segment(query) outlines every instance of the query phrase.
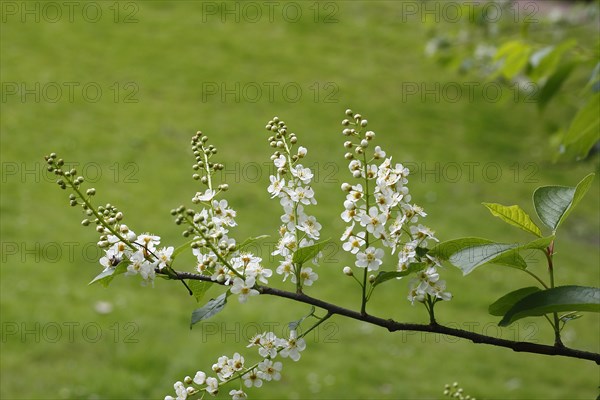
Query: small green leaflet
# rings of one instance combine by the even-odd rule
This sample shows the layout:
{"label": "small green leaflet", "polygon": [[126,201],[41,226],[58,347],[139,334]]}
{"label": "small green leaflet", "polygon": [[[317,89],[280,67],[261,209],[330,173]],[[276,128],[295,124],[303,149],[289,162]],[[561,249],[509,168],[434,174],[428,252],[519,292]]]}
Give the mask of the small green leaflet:
{"label": "small green leaflet", "polygon": [[575,188],[571,187],[557,186],[546,186],[538,188],[534,193],[533,199],[536,212],[541,221],[555,232],[560,225],[577,205],[589,189],[594,178],[594,174],[592,173],[581,180]]}
{"label": "small green leaflet", "polygon": [[403,277],[415,272],[418,272],[426,267],[426,263],[412,263],[406,270],[402,271],[382,271],[378,274],[373,283],[373,286],[376,286],[391,279]]}
{"label": "small green leaflet", "polygon": [[209,318],[223,310],[227,302],[229,291],[222,294],[215,299],[212,299],[209,301],[202,307],[193,311],[191,318],[190,330],[193,326],[193,325],[201,321]]}
{"label": "small green leaflet", "polygon": [[311,305],[311,309],[310,313],[305,316],[304,316],[298,320],[288,323],[288,328],[290,331],[295,330],[296,330],[301,323],[307,318],[314,314],[315,310],[315,307]]}
{"label": "small green leaflet", "polygon": [[301,265],[310,259],[314,258],[325,246],[329,243],[330,239],[325,240],[321,241],[309,246],[299,248],[294,254],[292,260],[293,263]]}
{"label": "small green leaflet", "polygon": [[512,308],[518,301],[532,293],[542,290],[537,287],[526,287],[514,291],[507,294],[498,299],[497,301],[490,305],[488,310],[491,315],[498,316],[504,316],[510,308]]}
{"label": "small green leaflet", "polygon": [[506,313],[499,323],[499,326],[508,326],[519,319],[531,316],[542,316],[549,313],[560,312],[583,311],[600,312],[600,288],[576,286],[563,286],[539,291],[530,294],[517,301]]}
{"label": "small green leaflet", "polygon": [[206,293],[212,285],[212,283],[205,281],[203,281],[192,279],[187,280],[187,284],[194,296],[197,302],[200,302]]}
{"label": "small green leaflet", "polygon": [[108,287],[108,286],[114,277],[124,273],[127,271],[127,267],[131,262],[127,259],[123,259],[113,268],[109,268],[104,270],[91,281],[88,285],[91,285],[95,283],[101,283],[104,287]]}
{"label": "small green leaflet", "polygon": [[528,214],[518,205],[506,206],[495,203],[481,203],[487,207],[494,216],[498,217],[509,224],[517,227],[525,231],[533,234],[539,237],[543,236],[542,235],[540,228],[533,222]]}

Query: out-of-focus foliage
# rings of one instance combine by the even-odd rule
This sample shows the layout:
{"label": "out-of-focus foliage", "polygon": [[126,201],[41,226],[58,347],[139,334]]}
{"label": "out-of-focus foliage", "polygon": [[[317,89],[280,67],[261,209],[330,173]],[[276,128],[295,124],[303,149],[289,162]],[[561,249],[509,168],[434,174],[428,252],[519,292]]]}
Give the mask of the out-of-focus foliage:
{"label": "out-of-focus foliage", "polygon": [[[594,31],[598,32],[599,2],[559,2],[553,1],[525,2],[497,0],[492,2],[480,3],[466,2],[459,7],[453,2],[453,10],[446,6],[448,12],[425,14],[425,21],[429,26],[430,38],[424,52],[442,64],[463,74],[490,81],[495,81],[513,87],[523,102],[535,102],[546,119],[555,119],[551,142],[555,160],[579,160],[585,158],[597,144],[600,137],[600,87],[599,36],[586,34],[579,28],[592,25]],[[557,103],[567,114],[546,111],[551,102]]]}

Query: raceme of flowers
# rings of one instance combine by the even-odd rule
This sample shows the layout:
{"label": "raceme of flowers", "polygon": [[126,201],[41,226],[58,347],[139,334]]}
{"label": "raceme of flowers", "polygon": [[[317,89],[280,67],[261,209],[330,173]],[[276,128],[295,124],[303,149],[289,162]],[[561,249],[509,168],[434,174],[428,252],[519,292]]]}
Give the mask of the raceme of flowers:
{"label": "raceme of flowers", "polygon": [[[288,133],[286,123],[275,116],[266,126],[267,130],[275,134],[267,139],[271,146],[276,149],[271,158],[276,169],[276,174],[270,176],[270,184],[267,189],[272,198],[278,198],[285,213],[281,217],[282,224],[279,230],[280,239],[272,255],[278,255],[282,257],[276,272],[283,276],[284,282],[289,276],[299,290],[304,286],[310,286],[318,279],[318,275],[309,267],[297,265],[293,262],[293,255],[300,248],[313,245],[320,236],[321,225],[314,216],[308,215],[305,210],[307,206],[317,204],[313,190],[310,185],[313,178],[313,173],[309,168],[305,168],[299,161],[307,155],[307,148],[300,146],[294,151],[294,147],[297,143],[297,136],[293,133]],[[318,254],[312,262],[316,265],[318,259]]]}
{"label": "raceme of flowers", "polygon": [[[371,272],[378,271],[382,264],[385,253],[384,248],[390,249],[392,254],[397,254],[396,271],[406,271],[411,264],[424,262],[425,266],[410,283],[408,299],[412,302],[424,302],[427,295],[439,300],[449,300],[452,296],[446,290],[444,281],[439,279],[437,268],[440,264],[438,260],[428,255],[423,256],[420,250],[427,248],[428,244],[437,241],[431,229],[417,222],[427,215],[420,206],[412,203],[407,185],[409,170],[399,163],[394,163],[381,147],[371,145],[376,133],[366,130],[369,121],[347,109],[346,114],[347,118],[342,121],[344,135],[349,139],[343,144],[348,151],[344,157],[349,161],[348,168],[356,183],[342,183],[342,190],[347,193],[341,217],[348,225],[341,238],[344,250],[356,256],[354,266]],[[348,276],[353,274],[348,266],[344,271]]]}
{"label": "raceme of flowers", "polygon": [[[220,195],[228,190],[228,184],[213,185],[214,174],[223,169],[223,165],[210,160],[218,151],[200,131],[192,139],[192,148],[195,159],[193,178],[207,187],[193,196],[192,203],[203,206],[199,211],[181,206],[170,211],[177,224],[186,226],[182,236],[192,238],[179,249],[160,246],[161,237],[147,233],[138,235],[123,223],[123,214],[111,204],[94,208],[91,203],[96,189],[88,189],[84,194],[80,187],[84,180],[75,169],[66,170],[63,159],[58,159],[54,153],[47,157],[48,170],[59,176],[58,186],[74,190],[69,197],[71,207],[80,205],[88,217],[81,222],[85,226],[95,224],[100,237],[98,244],[106,253],[99,261],[105,270],[94,280],[110,278],[119,273],[141,276],[143,284],[153,284],[156,274],[177,277],[172,265],[180,249],[190,247],[197,260],[196,271],[212,281],[227,286],[241,303],[258,294],[257,285],[267,283],[273,272],[264,266],[261,258],[244,250],[228,233],[236,224],[236,213]],[[346,154],[350,171],[357,182],[343,184],[342,188],[347,193],[342,218],[349,225],[342,236],[343,249],[356,256],[354,266],[368,272],[375,272],[382,266],[385,247],[398,256],[397,271],[404,271],[417,262],[424,265],[411,282],[409,300],[423,302],[431,299],[448,301],[451,297],[437,271],[439,261],[422,251],[429,243],[437,240],[430,229],[417,222],[426,215],[422,208],[412,203],[407,186],[409,170],[391,160],[379,146],[372,148],[371,143],[376,134],[366,130],[367,121],[347,110],[348,119],[343,121],[345,135],[350,138],[343,146],[352,151]],[[317,204],[312,186],[313,172],[300,162],[307,154],[307,148],[296,146],[298,139],[294,133],[288,133],[286,124],[275,116],[265,127],[273,134],[267,140],[275,150],[271,158],[276,169],[267,189],[272,198],[278,198],[283,210],[278,244],[272,254],[282,257],[276,270],[286,282],[288,276],[299,292],[305,286],[311,286],[319,277],[311,268],[293,260],[299,249],[314,245],[320,238],[321,225],[305,208]],[[221,356],[212,368],[212,376],[202,371],[174,384],[176,397],[168,396],[164,399],[185,399],[193,395],[216,394],[220,386],[236,379],[240,379],[240,387],[229,392],[233,400],[248,398],[242,387],[261,387],[264,381],[280,380],[282,363],[274,360],[279,356],[297,361],[306,346],[305,340],[292,330],[288,339],[277,338],[271,331],[253,337],[248,347],[256,347],[263,360],[248,367],[243,356],[236,352],[233,357]],[[343,272],[352,276],[351,267],[345,267]],[[311,260],[316,266],[320,254]]]}
{"label": "raceme of flowers", "polygon": [[97,193],[94,188],[87,189],[85,194],[79,189],[84,180],[83,176],[78,176],[75,169],[66,170],[64,162],[53,153],[45,157],[48,164],[48,170],[60,177],[56,183],[63,189],[71,188],[74,192],[69,195],[70,206],[81,206],[87,217],[81,222],[83,226],[96,225],[96,231],[101,235],[97,245],[104,250],[105,254],[99,261],[104,268],[99,277],[111,275],[120,267],[126,266],[125,275],[140,275],[143,279],[142,284],[153,284],[156,272],[163,270],[171,265],[174,249],[173,247],[157,247],[160,243],[160,237],[147,233],[138,235],[122,222],[124,216],[114,205],[108,204],[94,208],[91,203],[91,199]]}
{"label": "raceme of flowers", "polygon": [[306,344],[303,338],[299,338],[296,331],[292,330],[288,339],[279,338],[272,332],[264,332],[251,338],[247,347],[257,347],[259,355],[263,360],[248,367],[244,357],[237,353],[230,358],[226,356],[219,357],[216,363],[212,365],[212,374],[217,376],[209,376],[203,371],[197,371],[194,377],[187,376],[181,381],[177,381],[174,385],[176,398],[168,394],[164,400],[184,400],[191,396],[200,395],[204,392],[214,396],[219,392],[219,386],[240,379],[239,389],[231,389],[229,393],[233,400],[246,399],[247,395],[243,388],[262,387],[264,382],[281,380],[282,361],[274,361],[278,356],[298,361],[301,357],[300,352],[306,348]]}

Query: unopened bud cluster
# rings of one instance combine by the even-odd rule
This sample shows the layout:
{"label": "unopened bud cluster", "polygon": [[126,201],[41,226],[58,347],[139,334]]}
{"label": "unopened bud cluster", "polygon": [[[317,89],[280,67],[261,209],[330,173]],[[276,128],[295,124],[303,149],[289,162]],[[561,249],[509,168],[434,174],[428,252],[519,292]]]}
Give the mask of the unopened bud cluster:
{"label": "unopened bud cluster", "polygon": [[[218,153],[215,146],[211,144],[207,146],[208,136],[204,135],[199,130],[193,137],[191,142],[193,154],[196,161],[192,167],[195,172],[192,176],[194,180],[199,180],[210,188],[212,190],[211,178],[214,173],[223,169],[224,168],[223,164],[215,163],[209,160]],[[218,190],[226,191],[228,188],[227,184],[218,185]]]}

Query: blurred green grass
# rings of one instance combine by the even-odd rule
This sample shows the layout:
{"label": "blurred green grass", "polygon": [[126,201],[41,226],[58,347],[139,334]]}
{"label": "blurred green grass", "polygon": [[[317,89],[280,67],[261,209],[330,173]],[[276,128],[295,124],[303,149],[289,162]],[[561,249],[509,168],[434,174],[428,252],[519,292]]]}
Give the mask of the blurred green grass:
{"label": "blurred green grass", "polygon": [[[282,299],[254,298],[245,306],[233,302],[209,323],[217,332],[188,329],[189,315],[196,305],[181,286],[158,281],[153,289],[140,287],[136,279],[117,279],[109,289],[86,285],[100,269],[92,245],[98,239],[94,231],[79,226],[80,210],[69,210],[65,194],[45,178],[42,156],[54,150],[68,161],[79,162],[91,174],[99,170],[97,200],[115,204],[126,213],[126,222],[137,232],[150,231],[163,237],[163,244],[180,244],[183,240],[168,210],[187,203],[200,187],[190,179],[192,158],[188,140],[197,129],[208,134],[226,168],[230,204],[238,211],[237,239],[276,232],[280,210],[267,196],[269,149],[263,125],[276,114],[286,121],[309,151],[307,164],[318,169],[318,181],[314,184],[319,205],[313,209],[323,226],[323,237],[339,238],[344,223],[339,218],[344,197],[338,186],[349,178],[343,157],[340,120],[348,106],[367,117],[379,143],[396,160],[412,164],[414,175],[409,182],[414,201],[426,207],[427,222],[442,240],[470,234],[505,241],[525,240],[523,235],[491,217],[480,203],[484,201],[521,205],[532,213],[531,193],[538,185],[573,185],[589,171],[598,171],[598,157],[577,164],[554,165],[547,161],[547,128],[533,104],[515,104],[508,89],[501,102],[478,97],[458,101],[406,95],[409,83],[429,87],[462,80],[423,57],[424,29],[418,20],[403,20],[396,2],[340,2],[324,10],[319,23],[314,22],[310,3],[300,3],[306,17],[290,24],[275,13],[275,22],[221,21],[218,16],[203,15],[202,2],[134,2],[136,23],[114,23],[109,4],[98,2],[105,14],[96,24],[76,17],[74,22],[22,22],[16,16],[1,24],[1,82],[26,83],[77,82],[81,86],[95,82],[104,92],[98,103],[88,101],[76,90],[73,102],[64,96],[57,103],[18,95],[2,100],[0,145],[2,158],[1,228],[2,266],[0,269],[2,344],[0,397],[7,399],[106,398],[106,399],[161,398],[171,392],[172,382],[199,369],[209,369],[218,356],[244,350],[245,341],[240,334],[273,322],[279,332],[309,309]],[[440,398],[444,384],[458,380],[470,394],[479,398],[589,398],[597,395],[598,368],[588,362],[528,355],[422,334],[396,334],[340,318],[318,332],[298,363],[286,362],[282,381],[248,393],[259,398]],[[439,319],[477,332],[550,343],[553,337],[542,319],[523,320],[510,329],[497,330],[486,306],[507,291],[532,282],[517,272],[492,265],[463,278],[456,269],[442,271],[455,300],[438,306]],[[559,234],[557,282],[599,286],[598,181]],[[340,269],[350,261],[341,251],[331,250],[319,271],[320,279],[307,293],[357,309],[360,294],[350,279],[344,278]],[[426,323],[426,313],[406,301],[406,282],[381,288],[368,308],[376,315]],[[303,96],[296,103],[277,90],[271,102],[265,90],[260,101],[206,95],[206,85],[299,84]],[[599,352],[600,319],[595,314],[570,323],[564,334],[568,346]],[[94,310],[99,300],[111,303],[114,310],[106,316]],[[323,23],[326,11],[335,10],[336,23]],[[63,336],[50,341],[58,324]],[[456,179],[452,165],[461,165],[461,175]],[[465,163],[475,166],[472,180]],[[340,90],[326,103],[332,87]],[[502,174],[496,180],[493,167],[498,166]],[[74,326],[72,341],[66,327]],[[130,93],[137,102],[124,102]],[[114,102],[114,84],[120,89]],[[540,261],[532,267],[543,272]]]}

